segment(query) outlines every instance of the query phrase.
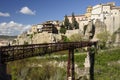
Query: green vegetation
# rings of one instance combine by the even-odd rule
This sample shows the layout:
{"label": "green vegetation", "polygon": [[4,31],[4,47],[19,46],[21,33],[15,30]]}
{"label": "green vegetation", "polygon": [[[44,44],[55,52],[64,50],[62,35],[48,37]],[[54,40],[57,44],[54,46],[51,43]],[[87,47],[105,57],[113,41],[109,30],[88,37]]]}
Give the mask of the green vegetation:
{"label": "green vegetation", "polygon": [[64,25],[61,25],[60,32],[61,33],[65,34],[66,33],[66,29]]}
{"label": "green vegetation", "polygon": [[116,33],[113,33],[111,37],[112,42],[114,43],[116,38]]}
{"label": "green vegetation", "polygon": [[102,42],[107,42],[108,39],[110,35],[109,32],[103,31],[105,32],[102,32],[98,34],[97,33],[97,38]]}
{"label": "green vegetation", "polygon": [[61,33],[65,34],[66,33],[66,29],[67,30],[79,29],[79,24],[76,20],[75,15],[74,17],[74,13],[72,13],[72,23],[70,23],[67,15],[65,15],[64,23],[61,25],[60,32]]}
{"label": "green vegetation", "polygon": [[109,32],[103,31],[105,32],[102,32],[98,34],[97,33],[97,37],[99,40],[99,46],[102,50],[103,49],[106,47],[106,43],[108,40],[110,36]]}
{"label": "green vegetation", "polygon": [[[8,68],[10,69],[7,69],[8,71],[12,76],[12,80],[64,80],[66,79],[66,75],[67,67],[62,68],[57,66],[58,65],[54,66],[52,65],[54,61],[57,61],[58,63],[62,62],[66,62],[68,57],[66,53],[68,53],[68,51],[62,51],[60,52],[51,54],[50,56],[48,55],[47,55],[43,57],[35,57],[21,60],[10,62],[8,64]],[[95,56],[95,80],[119,80],[120,78],[120,57],[119,52],[120,54],[120,49],[111,49],[113,50],[109,50],[99,51]],[[84,69],[84,61],[86,56],[85,52],[83,53],[75,53],[75,64],[77,64],[78,65],[80,69]],[[50,62],[52,62],[52,64],[47,64]],[[55,57],[56,56],[58,57]]]}
{"label": "green vegetation", "polygon": [[70,41],[68,37],[67,39],[67,36],[62,35],[62,42],[69,42]]}
{"label": "green vegetation", "polygon": [[7,39],[12,40],[18,37],[16,36],[12,36],[4,35],[0,35],[0,39]]}
{"label": "green vegetation", "polygon": [[33,43],[32,37],[33,39],[34,34],[30,34],[31,44]]}
{"label": "green vegetation", "polygon": [[120,78],[119,74],[120,76],[120,57],[119,52],[120,54],[120,49],[116,49],[114,50],[107,50],[96,55],[95,62],[95,80],[119,80]]}
{"label": "green vegetation", "polygon": [[77,42],[82,40],[82,35],[80,34],[76,34],[78,33],[71,35],[70,37],[70,41],[74,42],[78,41]]}
{"label": "green vegetation", "polygon": [[28,42],[24,41],[24,45],[28,45]]}
{"label": "green vegetation", "polygon": [[67,16],[66,14],[65,16],[64,25],[67,30],[71,29],[70,30],[72,29],[71,26],[71,25]]}
{"label": "green vegetation", "polygon": [[74,17],[74,13],[72,13],[72,24],[71,22],[72,29],[79,29],[79,24],[76,20],[75,15]]}

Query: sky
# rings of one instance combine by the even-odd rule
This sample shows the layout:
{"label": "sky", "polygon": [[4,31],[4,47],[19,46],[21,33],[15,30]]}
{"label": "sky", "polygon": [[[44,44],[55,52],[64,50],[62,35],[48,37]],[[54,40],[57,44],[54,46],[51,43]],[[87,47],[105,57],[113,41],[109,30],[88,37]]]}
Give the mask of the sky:
{"label": "sky", "polygon": [[71,15],[74,11],[74,14],[78,15],[80,14],[84,14],[86,11],[87,6],[91,5],[92,6],[102,3],[113,2],[115,2],[117,6],[120,6],[120,1],[118,0],[0,0],[0,35],[16,35],[20,34],[25,31],[29,29],[30,29],[31,26],[35,24],[39,24],[46,21],[51,20],[58,20],[62,21],[63,20],[65,15]]}

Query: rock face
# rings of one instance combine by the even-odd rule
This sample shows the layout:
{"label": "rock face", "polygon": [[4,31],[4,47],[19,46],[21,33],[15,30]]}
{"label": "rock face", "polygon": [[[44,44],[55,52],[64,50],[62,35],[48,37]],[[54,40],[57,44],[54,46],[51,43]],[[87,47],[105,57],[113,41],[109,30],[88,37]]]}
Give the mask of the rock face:
{"label": "rock face", "polygon": [[106,30],[106,24],[103,22],[97,19],[95,23],[94,22],[94,26],[95,30],[93,31],[95,31],[94,34],[93,40],[99,40],[97,38],[97,34],[102,33],[100,32],[105,32]]}
{"label": "rock face", "polygon": [[43,32],[44,33],[39,33],[35,35],[34,35],[32,39],[34,44],[44,43],[48,43],[55,42],[61,39],[61,36],[59,34],[55,34]]}
{"label": "rock face", "polygon": [[85,39],[87,39],[88,40],[93,38],[95,31],[95,26],[93,25],[93,21],[89,21],[88,25],[86,26],[86,30],[84,31],[85,33]]}
{"label": "rock face", "polygon": [[79,34],[80,32],[80,30],[78,29],[74,29],[76,30],[67,30],[65,35],[66,35],[69,39],[71,35],[75,34]]}
{"label": "rock face", "polygon": [[95,34],[101,33],[101,32],[105,31],[106,27],[106,24],[105,23],[100,21],[101,20],[96,20],[95,25]]}
{"label": "rock face", "polygon": [[51,43],[56,42],[60,40],[61,40],[61,35],[60,34],[56,34],[45,32],[41,32],[43,33],[39,33],[30,35],[25,34],[18,36],[17,41],[16,39],[16,44],[14,45],[18,45],[29,44],[33,44],[46,43]]}
{"label": "rock face", "polygon": [[115,33],[116,38],[115,36],[115,42],[114,46],[120,46],[120,27]]}

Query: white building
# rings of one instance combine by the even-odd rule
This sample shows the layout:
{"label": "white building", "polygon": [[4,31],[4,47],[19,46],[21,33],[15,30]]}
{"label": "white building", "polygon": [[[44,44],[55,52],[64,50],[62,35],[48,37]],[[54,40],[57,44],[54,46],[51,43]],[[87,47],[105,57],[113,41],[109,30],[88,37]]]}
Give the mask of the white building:
{"label": "white building", "polygon": [[100,4],[93,6],[93,8],[91,14],[91,19],[95,20],[94,21],[95,23],[98,18],[101,22],[102,22],[106,24],[106,30],[110,32],[111,34],[115,32],[120,26],[120,7],[116,7],[114,2],[105,4]]}

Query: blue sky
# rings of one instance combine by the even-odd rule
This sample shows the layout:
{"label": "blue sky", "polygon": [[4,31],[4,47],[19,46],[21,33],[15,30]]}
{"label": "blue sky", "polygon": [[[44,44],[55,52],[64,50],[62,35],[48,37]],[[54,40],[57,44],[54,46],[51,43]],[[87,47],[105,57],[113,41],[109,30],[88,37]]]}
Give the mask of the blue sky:
{"label": "blue sky", "polygon": [[[32,25],[34,24],[38,24],[48,20],[63,20],[65,14],[69,15],[73,12],[76,14],[84,14],[88,5],[92,5],[93,6],[100,3],[112,2],[116,2],[116,5],[119,6],[120,2],[119,0],[0,0],[0,29],[0,34],[5,34],[10,31],[12,31],[11,35],[12,34],[17,35],[17,34],[22,32],[24,30],[28,28]],[[10,30],[10,28],[13,27],[15,28],[16,27],[12,25],[16,25],[19,29],[18,31],[13,31],[12,29]],[[7,28],[3,29],[2,30],[3,26],[8,26]],[[5,32],[6,30],[7,32],[6,33]],[[11,25],[11,27],[10,26],[8,25]],[[14,29],[15,30],[18,28]],[[2,32],[3,30],[4,32]],[[17,26],[18,25],[20,26]]]}

